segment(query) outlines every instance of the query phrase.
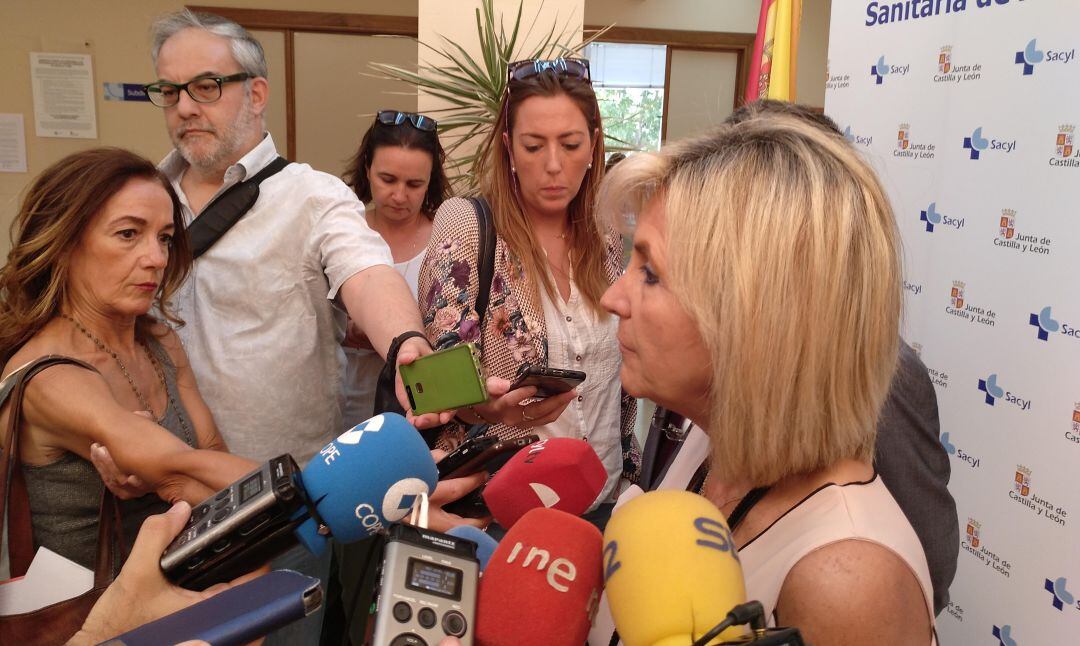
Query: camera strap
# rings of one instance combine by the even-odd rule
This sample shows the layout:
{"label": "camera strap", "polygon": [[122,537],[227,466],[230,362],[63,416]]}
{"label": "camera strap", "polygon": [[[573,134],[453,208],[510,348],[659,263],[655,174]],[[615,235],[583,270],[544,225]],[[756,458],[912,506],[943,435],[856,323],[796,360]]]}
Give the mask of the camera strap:
{"label": "camera strap", "polygon": [[259,184],[263,181],[285,168],[291,162],[279,156],[253,176],[228,188],[209,203],[187,229],[192,249],[193,258],[198,258],[223,236],[237,221],[253,207],[259,196]]}

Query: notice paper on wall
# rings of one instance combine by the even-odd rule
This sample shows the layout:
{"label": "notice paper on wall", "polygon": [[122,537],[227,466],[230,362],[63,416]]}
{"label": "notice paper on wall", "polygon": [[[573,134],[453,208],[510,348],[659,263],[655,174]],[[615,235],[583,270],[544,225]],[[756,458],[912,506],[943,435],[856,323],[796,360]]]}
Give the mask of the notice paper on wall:
{"label": "notice paper on wall", "polygon": [[35,119],[35,129],[38,137],[86,138],[93,139],[97,137],[91,56],[86,54],[42,53],[30,52],[30,63]]}
{"label": "notice paper on wall", "polygon": [[27,172],[27,158],[23,114],[0,114],[0,172],[10,172],[23,173]]}

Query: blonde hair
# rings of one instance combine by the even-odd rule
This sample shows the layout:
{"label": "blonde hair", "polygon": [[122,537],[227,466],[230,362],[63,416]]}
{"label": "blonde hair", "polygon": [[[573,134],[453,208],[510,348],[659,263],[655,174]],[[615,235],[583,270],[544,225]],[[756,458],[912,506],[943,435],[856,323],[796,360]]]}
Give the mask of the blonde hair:
{"label": "blonde hair", "polygon": [[634,155],[615,168],[602,186],[598,214],[606,219],[639,212],[647,201],[658,198],[665,207],[669,288],[697,325],[711,361],[709,420],[712,448],[710,467],[726,479],[745,479],[757,486],[774,483],[787,475],[812,472],[846,458],[869,460],[873,457],[877,417],[888,392],[898,353],[901,286],[899,239],[891,207],[875,173],[842,137],[791,115],[761,114],[740,123],[725,125],[707,135],[675,144],[654,155]]}
{"label": "blonde hair", "polygon": [[490,203],[496,231],[503,238],[511,252],[520,260],[524,274],[534,287],[545,290],[551,300],[557,300],[557,293],[546,269],[547,259],[542,245],[529,225],[517,193],[517,180],[512,171],[508,152],[503,141],[503,133],[512,134],[518,109],[523,102],[534,96],[567,96],[576,104],[586,118],[593,147],[591,167],[586,173],[578,192],[569,204],[569,242],[574,283],[592,310],[600,315],[603,311],[598,302],[609,285],[605,270],[607,248],[601,228],[591,212],[604,170],[604,137],[599,108],[593,89],[587,81],[548,73],[542,73],[522,81],[514,81],[510,92],[504,93],[498,118],[490,134],[480,149],[480,162],[477,167],[481,191]]}

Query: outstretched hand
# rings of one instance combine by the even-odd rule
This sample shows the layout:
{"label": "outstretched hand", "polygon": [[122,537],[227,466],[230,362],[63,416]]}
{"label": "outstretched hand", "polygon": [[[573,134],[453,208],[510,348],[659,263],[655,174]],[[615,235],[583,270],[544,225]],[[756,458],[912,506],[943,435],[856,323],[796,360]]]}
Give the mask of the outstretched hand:
{"label": "outstretched hand", "polygon": [[424,340],[417,337],[413,337],[405,340],[400,346],[397,356],[397,365],[395,369],[395,393],[399,403],[406,412],[406,419],[418,429],[432,428],[450,422],[457,411],[454,410],[419,415],[414,415],[404,387],[399,369],[401,365],[407,365],[419,358],[433,352],[431,346]]}

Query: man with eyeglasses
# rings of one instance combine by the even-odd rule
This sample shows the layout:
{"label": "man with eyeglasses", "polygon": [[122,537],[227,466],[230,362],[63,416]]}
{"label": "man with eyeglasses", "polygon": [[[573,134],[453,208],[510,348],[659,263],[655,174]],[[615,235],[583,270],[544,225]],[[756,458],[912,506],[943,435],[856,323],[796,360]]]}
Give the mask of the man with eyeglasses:
{"label": "man with eyeglasses", "polygon": [[[187,322],[178,332],[186,348],[200,388],[231,451],[261,462],[288,451],[302,465],[340,432],[341,348],[347,311],[384,358],[398,334],[423,330],[417,306],[404,280],[393,268],[388,246],[365,223],[362,204],[341,179],[294,162],[262,180],[253,206],[199,257],[176,299],[177,314]],[[145,86],[152,103],[162,109],[174,149],[159,165],[177,189],[188,225],[200,217],[205,207],[230,187],[258,174],[279,157],[263,121],[269,93],[264,52],[258,42],[238,24],[217,16],[185,10],[159,18],[152,27],[152,54],[158,80]],[[278,643],[315,643],[322,618],[297,624],[291,634],[277,634]],[[432,351],[422,334],[400,340],[399,364]],[[279,562],[273,567],[291,567],[325,579],[328,563]],[[421,427],[439,423],[439,414],[413,420]]]}

